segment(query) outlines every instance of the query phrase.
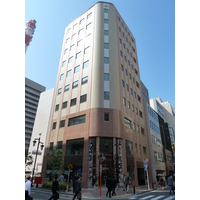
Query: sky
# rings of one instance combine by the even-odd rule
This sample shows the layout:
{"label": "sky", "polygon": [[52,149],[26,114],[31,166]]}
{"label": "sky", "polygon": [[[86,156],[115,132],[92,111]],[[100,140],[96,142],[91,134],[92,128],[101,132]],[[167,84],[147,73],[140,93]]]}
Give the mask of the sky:
{"label": "sky", "polygon": [[[168,101],[171,103],[172,107],[175,107],[175,0],[167,0],[163,1],[159,0],[111,0],[106,2],[113,3],[135,38],[138,57],[139,68],[141,81],[144,83],[148,90],[150,98],[156,98],[160,96],[163,102]],[[75,0],[71,1],[67,0],[51,1],[44,0],[42,1],[37,0],[31,1],[25,0],[25,19],[24,28],[26,27],[26,23],[31,19],[35,19],[37,21],[36,28],[32,41],[27,50],[25,57],[25,76],[30,79],[46,87],[47,90],[55,87],[64,34],[65,28],[75,19],[85,12],[89,8],[99,1],[91,0]]]}

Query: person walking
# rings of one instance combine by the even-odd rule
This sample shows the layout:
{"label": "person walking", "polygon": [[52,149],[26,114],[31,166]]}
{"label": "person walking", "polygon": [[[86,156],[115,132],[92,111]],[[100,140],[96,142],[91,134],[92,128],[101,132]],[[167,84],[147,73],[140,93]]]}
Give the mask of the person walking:
{"label": "person walking", "polygon": [[126,178],[126,190],[128,194],[129,188],[129,180],[130,180],[128,176]]}
{"label": "person walking", "polygon": [[111,180],[112,194],[112,196],[116,195],[115,191],[116,185],[116,180],[114,176],[113,176]]}
{"label": "person walking", "polygon": [[111,181],[111,177],[109,175],[106,181],[106,185],[107,189],[106,198],[108,195],[109,193],[109,198],[111,198],[112,185]]}
{"label": "person walking", "polygon": [[59,177],[56,175],[55,174],[55,179],[52,184],[52,196],[48,199],[51,200],[53,198],[55,200],[58,198],[55,198],[55,194],[59,191],[58,182],[57,178]]}
{"label": "person walking", "polygon": [[126,177],[124,173],[123,178],[123,191],[126,191]]}
{"label": "person walking", "polygon": [[65,175],[61,174],[59,180],[59,182],[63,182],[64,180],[64,176]]}
{"label": "person walking", "polygon": [[161,177],[159,181],[160,187],[161,185],[161,190],[164,191],[164,186],[165,186],[163,178]]}
{"label": "person walking", "polygon": [[31,199],[30,195],[31,191],[31,176],[29,176],[28,175],[27,180],[25,183],[25,200],[27,200]]}
{"label": "person walking", "polygon": [[[74,190],[75,194],[74,195],[73,200],[77,197],[79,200],[81,200],[81,183],[80,179],[81,181],[81,176],[79,175],[77,180],[75,181],[74,185],[75,189]],[[77,196],[78,195],[79,196],[80,195],[79,199]]]}
{"label": "person walking", "polygon": [[169,187],[170,185],[170,191],[169,193],[170,195],[172,190],[174,195],[175,194],[174,190],[173,181],[172,175],[170,175],[167,180]]}

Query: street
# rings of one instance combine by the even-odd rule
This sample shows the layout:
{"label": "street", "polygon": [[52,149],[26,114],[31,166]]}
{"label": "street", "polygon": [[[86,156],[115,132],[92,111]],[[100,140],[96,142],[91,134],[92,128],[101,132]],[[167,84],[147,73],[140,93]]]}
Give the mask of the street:
{"label": "street", "polygon": [[[127,199],[144,200],[175,200],[175,195],[173,194],[170,195],[169,192],[169,190],[166,190],[163,192],[159,190],[160,191],[156,190],[153,191],[137,195],[134,195],[126,197],[117,198],[114,196],[113,195],[112,199]],[[31,196],[32,196],[34,200],[48,200],[51,196],[52,194],[50,190],[48,190],[32,188],[31,191]],[[73,196],[72,194],[68,194],[64,192],[59,192],[60,197],[59,200],[72,200]],[[103,199],[108,199],[110,198],[102,197],[103,198],[96,197],[98,198],[93,198],[98,200]],[[81,198],[84,200],[84,199],[86,200],[89,198]],[[91,198],[90,198],[91,200],[93,199]]]}

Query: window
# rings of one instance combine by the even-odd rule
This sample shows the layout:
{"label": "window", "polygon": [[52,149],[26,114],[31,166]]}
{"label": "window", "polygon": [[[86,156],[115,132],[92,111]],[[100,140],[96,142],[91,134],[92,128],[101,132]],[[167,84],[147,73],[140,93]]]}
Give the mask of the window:
{"label": "window", "polygon": [[136,92],[134,90],[134,96],[136,99]]}
{"label": "window", "polygon": [[139,89],[139,84],[136,80],[136,85]]}
{"label": "window", "polygon": [[130,89],[131,93],[131,95],[133,95],[133,91],[131,87]]}
{"label": "window", "polygon": [[104,100],[109,100],[109,92],[108,91],[104,91]]}
{"label": "window", "polygon": [[129,128],[131,128],[131,121],[128,119],[124,117],[124,125]]}
{"label": "window", "polygon": [[86,102],[87,100],[87,94],[83,94],[85,95],[80,96],[80,103]]}
{"label": "window", "polygon": [[120,17],[118,17],[118,21],[120,22]]}
{"label": "window", "polygon": [[64,76],[64,73],[60,75],[60,80],[63,80]]}
{"label": "window", "polygon": [[77,46],[79,46],[83,44],[83,40],[82,39],[77,42]]}
{"label": "window", "polygon": [[110,122],[109,117],[110,119],[110,114],[108,113],[104,113],[104,121],[108,122],[109,120]]}
{"label": "window", "polygon": [[89,66],[89,60],[83,63],[83,69],[84,69]]}
{"label": "window", "polygon": [[104,73],[104,79],[105,81],[109,81],[109,73]]}
{"label": "window", "polygon": [[143,115],[141,111],[139,109],[139,114],[142,119],[143,117]]}
{"label": "window", "polygon": [[68,78],[71,74],[71,71],[73,70],[68,70],[67,72],[67,76]]}
{"label": "window", "polygon": [[74,50],[75,46],[74,44],[70,47],[70,51]]}
{"label": "window", "polygon": [[65,125],[65,120],[61,120],[63,121],[60,121],[60,128],[63,128]]}
{"label": "window", "polygon": [[130,53],[130,57],[132,58],[132,53]]}
{"label": "window", "polygon": [[123,21],[122,23],[122,27],[124,27]]}
{"label": "window", "polygon": [[133,123],[133,127],[134,131],[136,131],[136,127],[135,123]]}
{"label": "window", "polygon": [[135,108],[136,112],[137,115],[138,113],[138,108]]}
{"label": "window", "polygon": [[61,93],[62,88],[59,88],[58,90],[58,94],[62,94]]}
{"label": "window", "polygon": [[141,127],[141,132],[144,136],[144,128]]}
{"label": "window", "polygon": [[68,63],[71,63],[73,61],[73,57],[74,56],[70,57]]}
{"label": "window", "polygon": [[124,59],[126,63],[126,56],[124,54]]}
{"label": "window", "polygon": [[125,26],[125,32],[127,32],[127,28]]}
{"label": "window", "polygon": [[124,38],[124,33],[122,31],[122,35]]}
{"label": "window", "polygon": [[[133,52],[135,52],[135,48],[132,47]],[[135,60],[134,60],[135,62],[137,61]]]}
{"label": "window", "polygon": [[126,48],[124,42],[123,44],[124,50]]}
{"label": "window", "polygon": [[121,49],[120,51],[120,55],[122,58],[123,55]]}
{"label": "window", "polygon": [[80,65],[76,66],[74,69],[74,73],[77,73],[80,69]]}
{"label": "window", "polygon": [[71,126],[80,124],[85,123],[85,115],[81,115],[83,116],[80,116],[72,118],[69,119],[68,126]]}
{"label": "window", "polygon": [[51,141],[49,150],[53,150],[53,141],[52,143]]}
{"label": "window", "polygon": [[119,32],[121,32],[121,28],[119,26]]}
{"label": "window", "polygon": [[65,91],[68,91],[70,86],[69,84],[65,86]]}
{"label": "window", "polygon": [[74,82],[73,81],[72,88],[72,89],[78,87],[78,80]]}
{"label": "window", "polygon": [[63,61],[62,66],[62,67],[66,65],[66,61],[67,60]]}
{"label": "window", "polygon": [[80,24],[82,24],[84,22],[84,18],[80,20]]}
{"label": "window", "polygon": [[66,45],[69,41],[69,38],[66,39]]}
{"label": "window", "polygon": [[109,57],[104,57],[104,62],[105,64],[109,64]]}
{"label": "window", "polygon": [[129,87],[127,83],[126,86],[127,91],[129,91]]}
{"label": "window", "polygon": [[[71,157],[83,155],[84,143],[84,141],[82,137],[81,139],[71,140],[67,140],[66,143],[66,155]],[[71,159],[70,157],[69,159]]]}
{"label": "window", "polygon": [[138,72],[135,68],[135,73],[137,76]]}
{"label": "window", "polygon": [[104,13],[108,13],[108,9],[105,9],[104,7]]}
{"label": "window", "polygon": [[55,108],[55,111],[58,111],[59,109],[59,104],[57,104]]}
{"label": "window", "polygon": [[143,154],[147,155],[145,154],[147,154],[146,150],[146,147],[143,146]]}
{"label": "window", "polygon": [[76,33],[72,35],[72,39],[74,39],[76,35]]}
{"label": "window", "polygon": [[80,58],[81,54],[81,52],[78,52],[76,55],[76,59],[79,58]]}
{"label": "window", "polygon": [[128,40],[126,36],[126,41],[128,44]]}
{"label": "window", "polygon": [[119,40],[120,44],[122,44],[122,41],[120,37]]}
{"label": "window", "polygon": [[130,108],[130,103],[131,102],[127,101],[128,105],[129,110]]}
{"label": "window", "polygon": [[90,50],[90,45],[88,48],[87,46],[84,50],[84,54],[88,53]]}
{"label": "window", "polygon": [[67,101],[65,101],[64,103],[63,101],[62,108],[63,109],[67,107]]}
{"label": "window", "polygon": [[108,30],[104,30],[104,35],[107,36],[109,35]]}
{"label": "window", "polygon": [[132,78],[133,82],[134,84],[135,82],[134,77]]}
{"label": "window", "polygon": [[129,55],[129,49],[127,47],[127,52]]}
{"label": "window", "polygon": [[87,19],[89,19],[92,15],[92,11],[91,13],[87,15]]}
{"label": "window", "polygon": [[128,64],[130,67],[130,61],[128,59]]}
{"label": "window", "polygon": [[65,49],[64,54],[67,54],[68,49]]}
{"label": "window", "polygon": [[54,129],[56,129],[56,122],[54,122],[52,127],[52,131]]}
{"label": "window", "polygon": [[137,153],[138,152],[137,143],[135,143],[135,152]]}
{"label": "window", "polygon": [[128,73],[126,69],[125,70],[125,74],[128,75]]}
{"label": "window", "polygon": [[87,29],[91,28],[91,24],[93,23],[89,23],[86,27],[86,29]]}
{"label": "window", "polygon": [[104,49],[109,49],[109,43],[104,43]]}
{"label": "window", "polygon": [[82,84],[81,82],[82,85],[88,82],[88,76],[87,76],[83,78],[82,79]]}
{"label": "window", "polygon": [[57,149],[62,149],[62,141],[58,141],[57,144]]}
{"label": "window", "polygon": [[121,70],[124,71],[123,65],[121,63]]}
{"label": "window", "polygon": [[129,72],[129,78],[131,81],[131,74]]}
{"label": "window", "polygon": [[82,34],[84,29],[82,28],[83,29],[79,30],[79,35],[81,35]]}
{"label": "window", "polygon": [[70,106],[72,106],[76,105],[76,99],[78,98],[73,98],[75,99],[71,99],[71,102]]}
{"label": "window", "polygon": [[141,146],[140,144],[139,146],[139,153],[141,154],[142,153]]}
{"label": "window", "polygon": [[138,94],[138,101],[141,102],[141,98]]}
{"label": "window", "polygon": [[124,80],[122,80],[122,87],[125,87]]}
{"label": "window", "polygon": [[[135,63],[136,63],[136,59],[133,57]],[[136,72],[136,74],[137,74],[137,73]]]}
{"label": "window", "polygon": [[132,103],[132,110],[134,113],[134,105]]}
{"label": "window", "polygon": [[108,19],[104,19],[104,24],[108,24]]}
{"label": "window", "polygon": [[126,100],[123,96],[123,105],[126,106]]}

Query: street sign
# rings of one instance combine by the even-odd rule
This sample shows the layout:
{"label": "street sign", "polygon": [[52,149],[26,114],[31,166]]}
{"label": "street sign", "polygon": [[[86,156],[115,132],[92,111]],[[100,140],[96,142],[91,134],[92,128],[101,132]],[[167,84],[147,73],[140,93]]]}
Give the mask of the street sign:
{"label": "street sign", "polygon": [[147,171],[147,167],[145,167],[144,170]]}

